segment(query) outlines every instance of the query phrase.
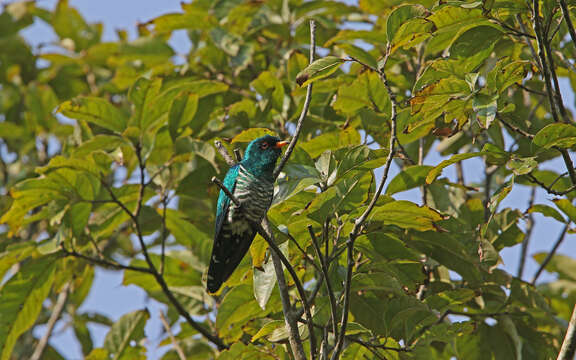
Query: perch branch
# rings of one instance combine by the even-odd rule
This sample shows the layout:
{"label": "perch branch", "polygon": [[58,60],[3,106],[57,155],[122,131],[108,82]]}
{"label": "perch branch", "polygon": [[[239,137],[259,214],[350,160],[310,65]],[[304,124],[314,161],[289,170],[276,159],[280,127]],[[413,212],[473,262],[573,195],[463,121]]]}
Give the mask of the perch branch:
{"label": "perch branch", "polygon": [[225,147],[223,145],[221,141],[217,140],[213,142],[217,150],[220,154],[229,167],[234,166],[236,163]]}
{"label": "perch branch", "polygon": [[352,273],[354,262],[353,255],[354,243],[360,232],[362,226],[375,206],[386,182],[392,161],[393,161],[395,145],[397,141],[396,131],[397,121],[397,104],[395,95],[392,91],[385,73],[385,68],[390,52],[390,44],[388,44],[386,56],[382,65],[378,72],[382,81],[385,86],[391,102],[391,132],[390,141],[388,147],[388,155],[384,166],[382,178],[378,188],[366,209],[359,218],[356,219],[352,230],[347,241],[347,264],[346,277],[344,287],[344,300],[340,325],[339,336],[330,360],[338,359],[343,348],[348,320],[348,312],[350,304],[350,293]]}
{"label": "perch branch", "polygon": [[[301,113],[297,122],[296,128],[293,136],[279,164],[274,171],[273,175],[275,180],[276,179],[284,167],[291,155],[298,140],[302,127],[304,119],[305,119],[310,105],[312,92],[312,84],[308,84],[307,88],[304,105]],[[315,40],[315,34],[316,24],[314,20],[310,20],[310,50],[309,61],[310,65],[314,60],[314,57],[316,45]]]}

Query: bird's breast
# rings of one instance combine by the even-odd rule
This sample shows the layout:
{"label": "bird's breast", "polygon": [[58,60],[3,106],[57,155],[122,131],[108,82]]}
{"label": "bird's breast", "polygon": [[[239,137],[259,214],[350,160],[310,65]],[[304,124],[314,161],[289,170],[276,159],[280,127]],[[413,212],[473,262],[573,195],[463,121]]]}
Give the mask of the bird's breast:
{"label": "bird's breast", "polygon": [[249,222],[260,222],[271,204],[273,197],[274,186],[272,182],[265,179],[258,178],[251,173],[240,164],[236,185],[234,190],[234,194],[241,204],[242,210],[238,212],[238,207],[232,203],[228,215],[228,219],[232,227],[232,233],[241,233],[248,230],[250,226]]}

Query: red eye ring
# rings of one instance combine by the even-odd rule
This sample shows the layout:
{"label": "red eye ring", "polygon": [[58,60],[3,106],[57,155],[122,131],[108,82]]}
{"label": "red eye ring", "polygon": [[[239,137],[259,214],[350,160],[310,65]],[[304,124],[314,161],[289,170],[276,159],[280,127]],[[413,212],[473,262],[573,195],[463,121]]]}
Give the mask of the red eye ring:
{"label": "red eye ring", "polygon": [[263,142],[262,144],[261,142],[260,148],[264,150],[268,148],[269,147],[269,143],[265,142]]}

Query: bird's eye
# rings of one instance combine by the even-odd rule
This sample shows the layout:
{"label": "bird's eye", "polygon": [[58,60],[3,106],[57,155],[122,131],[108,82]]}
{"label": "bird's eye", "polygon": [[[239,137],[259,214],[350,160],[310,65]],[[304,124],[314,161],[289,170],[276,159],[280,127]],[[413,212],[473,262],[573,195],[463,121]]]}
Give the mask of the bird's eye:
{"label": "bird's eye", "polygon": [[269,147],[269,143],[265,142],[263,142],[262,144],[261,142],[260,148],[264,150],[268,148]]}

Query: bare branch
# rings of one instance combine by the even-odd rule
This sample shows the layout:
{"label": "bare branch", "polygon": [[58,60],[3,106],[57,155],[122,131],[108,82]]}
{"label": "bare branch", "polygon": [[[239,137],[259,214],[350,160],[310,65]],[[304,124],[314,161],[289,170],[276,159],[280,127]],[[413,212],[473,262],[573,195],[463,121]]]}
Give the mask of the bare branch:
{"label": "bare branch", "polygon": [[575,304],[568,327],[561,349],[557,358],[557,360],[569,360],[573,359],[576,351],[576,306]]}
{"label": "bare branch", "polygon": [[236,163],[225,147],[223,145],[221,141],[215,139],[214,144],[216,148],[229,167],[234,166]]}
{"label": "bare branch", "polygon": [[61,244],[61,250],[65,256],[70,256],[79,258],[93,264],[99,265],[103,267],[118,270],[127,270],[145,273],[152,274],[152,271],[148,268],[136,266],[126,265],[119,264],[119,263],[100,258],[91,257],[80,253],[75,250],[69,250],[65,248],[63,244]]}
{"label": "bare branch", "polygon": [[499,121],[511,130],[527,138],[532,139],[535,137],[531,134],[511,124],[506,120],[499,114],[497,112],[496,116]]}
{"label": "bare branch", "polygon": [[[273,175],[274,179],[278,177],[291,155],[297,142],[302,128],[303,122],[307,114],[310,104],[311,100],[312,88],[312,84],[307,85],[307,90],[303,107],[299,118],[297,122],[296,128],[293,136],[279,164],[274,171]],[[316,24],[314,20],[310,20],[310,50],[309,61],[310,65],[314,60],[314,57],[316,45],[315,40],[315,32]]]}
{"label": "bare branch", "polygon": [[[308,225],[307,227],[315,250],[318,258],[321,265],[321,271],[323,275],[330,303],[331,316],[332,326],[332,331],[335,335],[335,337],[338,337],[338,333],[337,322],[336,318],[337,314],[336,301],[330,281],[328,273],[328,267],[326,262],[326,258],[322,255],[321,250],[314,232],[312,226]],[[328,254],[325,255],[328,256]]]}
{"label": "bare branch", "polygon": [[180,360],[186,360],[186,357],[182,349],[179,344],[178,340],[177,340],[172,332],[170,325],[167,320],[163,312],[164,311],[160,311],[160,318],[163,325],[170,339],[175,350],[178,355]]}
{"label": "bare branch", "polygon": [[[528,248],[532,232],[534,225],[534,217],[532,213],[530,213],[526,222],[526,230],[524,238],[522,242],[521,252],[519,264],[517,272],[517,277],[521,279],[523,275],[524,268],[526,260]],[[536,191],[536,187],[533,187],[531,191],[530,197],[528,205],[528,210],[533,206],[535,199]]]}
{"label": "bare branch", "polygon": [[546,56],[545,42],[540,14],[540,0],[532,0],[532,12],[534,30],[538,47],[538,55],[541,65],[541,71],[545,81],[548,98],[550,104],[551,112],[555,122],[560,122],[554,96],[554,90],[552,86],[551,77]]}
{"label": "bare branch", "polygon": [[569,9],[565,0],[559,0],[564,20],[565,20],[569,31],[570,36],[574,45],[575,47],[576,45],[576,32],[570,17]]}
{"label": "bare branch", "polygon": [[569,225],[569,220],[565,225],[554,245],[550,252],[549,252],[537,271],[531,281],[531,284],[534,285],[543,271],[557,251],[560,245],[563,241],[567,232]]}
{"label": "bare branch", "polygon": [[39,341],[30,359],[31,360],[40,360],[54,329],[56,323],[60,317],[64,309],[64,307],[68,298],[70,286],[71,282],[67,282],[64,286],[63,290],[59,294],[57,298],[56,302],[52,308],[50,317],[47,323],[46,331],[42,337]]}
{"label": "bare branch", "polygon": [[571,187],[564,191],[558,191],[552,190],[552,188],[553,184],[548,186],[539,180],[533,175],[531,174],[526,174],[527,178],[532,182],[538,185],[545,190],[550,194],[558,196],[562,196],[566,194],[575,190],[576,190],[576,185],[571,186]]}
{"label": "bare branch", "polygon": [[397,124],[397,104],[395,96],[390,87],[385,72],[385,68],[390,52],[390,44],[388,44],[386,55],[382,66],[378,71],[381,79],[387,90],[391,103],[391,132],[390,141],[388,147],[388,155],[384,166],[382,178],[378,188],[367,207],[360,217],[356,219],[352,230],[347,241],[347,264],[346,277],[344,287],[344,300],[340,325],[339,336],[334,350],[330,360],[338,360],[344,344],[346,329],[348,321],[348,314],[350,303],[350,293],[352,273],[354,262],[353,257],[354,243],[359,234],[361,228],[371,212],[373,210],[386,182],[395,151],[395,145],[397,142],[396,130]]}

